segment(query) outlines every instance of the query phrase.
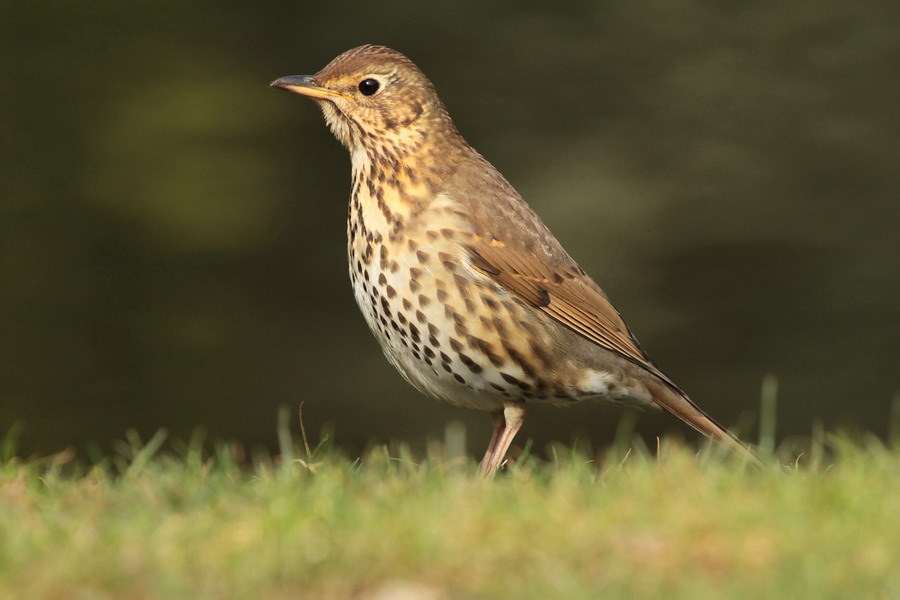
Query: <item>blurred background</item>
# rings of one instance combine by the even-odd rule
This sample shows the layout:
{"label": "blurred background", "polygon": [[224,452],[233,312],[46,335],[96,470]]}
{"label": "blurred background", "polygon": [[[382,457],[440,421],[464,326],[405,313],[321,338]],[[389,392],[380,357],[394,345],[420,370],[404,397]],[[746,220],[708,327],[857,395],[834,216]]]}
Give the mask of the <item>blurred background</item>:
{"label": "blurred background", "polygon": [[[778,436],[807,435],[815,423],[887,434],[892,404],[900,389],[897,300],[900,289],[900,9],[896,3],[822,1],[717,4],[698,0],[519,2],[506,8],[479,2],[148,2],[6,0],[0,12],[0,432],[22,423],[21,451],[46,454],[68,447],[106,446],[132,427],[147,437],[163,426],[180,438],[203,426],[210,436],[273,448],[277,407],[304,404],[305,425],[314,438],[326,428],[349,453],[395,438],[421,446],[456,419],[466,423],[472,452],[482,452],[490,432],[488,416],[422,398],[387,364],[354,305],[345,266],[345,218],[350,176],[349,157],[329,133],[314,103],[267,87],[277,76],[314,73],[340,52],[363,43],[386,44],[407,54],[430,76],[466,138],[510,179],[587,271],[604,287],[657,363],[720,421],[754,431],[764,377],[778,378]],[[532,409],[521,440],[570,442],[577,433],[607,443],[624,413],[616,407],[585,406]],[[636,428],[647,437],[671,431],[694,438],[669,416],[641,413]]]}

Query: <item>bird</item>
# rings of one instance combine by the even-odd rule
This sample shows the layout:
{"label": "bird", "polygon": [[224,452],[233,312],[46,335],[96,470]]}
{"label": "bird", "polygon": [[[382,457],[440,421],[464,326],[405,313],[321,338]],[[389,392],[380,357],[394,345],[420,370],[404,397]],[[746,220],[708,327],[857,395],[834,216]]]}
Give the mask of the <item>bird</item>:
{"label": "bird", "polygon": [[706,413],[652,361],[601,288],[570,255],[504,176],[462,137],[428,77],[406,55],[382,45],[365,45],[343,52],[314,75],[281,76],[269,85],[310,98],[318,104],[332,133],[350,153],[352,174],[347,227],[349,272],[356,302],[389,362],[421,393],[457,406],[489,411],[494,431],[479,467],[489,477],[506,463],[505,456],[525,417],[527,404],[541,403],[562,406],[585,400],[601,400],[646,407],[661,407],[709,438],[740,451],[750,452],[736,437]]}

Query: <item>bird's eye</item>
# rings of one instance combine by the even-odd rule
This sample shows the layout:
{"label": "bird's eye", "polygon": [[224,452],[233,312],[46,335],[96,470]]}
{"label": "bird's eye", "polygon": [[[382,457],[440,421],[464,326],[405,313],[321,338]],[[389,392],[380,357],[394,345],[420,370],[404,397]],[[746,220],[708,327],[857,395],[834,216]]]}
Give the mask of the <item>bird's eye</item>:
{"label": "bird's eye", "polygon": [[368,78],[361,81],[358,86],[359,91],[365,96],[370,96],[374,94],[380,89],[380,84],[376,79]]}

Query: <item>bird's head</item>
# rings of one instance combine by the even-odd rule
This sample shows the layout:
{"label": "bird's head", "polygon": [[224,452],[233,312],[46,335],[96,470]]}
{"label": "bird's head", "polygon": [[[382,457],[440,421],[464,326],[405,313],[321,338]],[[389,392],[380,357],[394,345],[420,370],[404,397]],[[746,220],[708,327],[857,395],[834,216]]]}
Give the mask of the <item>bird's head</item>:
{"label": "bird's head", "polygon": [[317,74],[282,77],[272,82],[271,86],[312,98],[319,104],[332,131],[339,141],[353,153],[362,152],[400,156],[412,152],[426,142],[435,142],[438,136],[458,135],[431,82],[413,62],[397,51],[381,46],[366,45],[343,52]]}

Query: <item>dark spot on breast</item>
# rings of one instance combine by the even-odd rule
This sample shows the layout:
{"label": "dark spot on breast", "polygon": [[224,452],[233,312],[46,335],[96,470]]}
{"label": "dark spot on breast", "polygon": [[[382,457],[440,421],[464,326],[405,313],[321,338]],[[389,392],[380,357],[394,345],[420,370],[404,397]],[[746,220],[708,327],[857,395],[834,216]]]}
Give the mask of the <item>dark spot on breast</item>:
{"label": "dark spot on breast", "polygon": [[386,288],[386,293],[388,298],[392,298],[396,295],[396,291],[392,286],[388,285]]}
{"label": "dark spot on breast", "polygon": [[497,354],[493,353],[486,353],[486,355],[493,366],[498,367],[505,365],[505,361],[503,357]]}
{"label": "dark spot on breast", "polygon": [[502,366],[505,362],[504,358],[498,354],[494,352],[493,347],[490,343],[483,339],[471,335],[467,337],[467,344],[471,349],[475,349],[485,355],[492,364],[496,367]]}
{"label": "dark spot on breast", "polygon": [[418,297],[418,302],[421,307],[427,307],[430,303],[430,298],[424,294],[420,294]]}
{"label": "dark spot on breast", "polygon": [[416,252],[416,256],[418,261],[422,264],[424,264],[428,262],[429,258],[428,254],[420,250]]}
{"label": "dark spot on breast", "polygon": [[455,312],[453,316],[454,320],[454,329],[456,334],[460,336],[465,336],[468,334],[468,330],[462,315]]}
{"label": "dark spot on breast", "polygon": [[441,289],[437,289],[437,295],[436,293],[438,301],[443,303],[447,298],[448,296],[447,292]]}
{"label": "dark spot on breast", "polygon": [[421,324],[425,324],[427,321],[426,315],[420,310],[417,310],[415,316],[416,316],[416,320]]}
{"label": "dark spot on breast", "polygon": [[460,375],[456,373],[453,373],[454,378],[455,378],[459,383],[464,384],[466,383],[465,379]]}
{"label": "dark spot on breast", "polygon": [[531,386],[527,383],[505,373],[501,373],[501,377],[509,383],[518,387],[523,390],[530,390]]}
{"label": "dark spot on breast", "polygon": [[378,279],[378,284],[382,286],[386,285],[387,281],[384,272],[381,272]]}
{"label": "dark spot on breast", "polygon": [[459,356],[462,363],[467,367],[474,373],[481,373],[484,369],[479,365],[467,355],[459,352]]}
{"label": "dark spot on breast", "polygon": [[536,373],[533,367],[525,358],[525,357],[514,349],[508,346],[504,346],[504,349],[507,353],[512,361],[517,364],[528,377],[531,378],[535,377]]}
{"label": "dark spot on breast", "polygon": [[406,298],[402,298],[402,303],[404,310],[411,311],[413,307],[412,303]]}
{"label": "dark spot on breast", "polygon": [[463,349],[463,345],[457,340],[456,339],[451,337],[449,340],[449,343],[452,350],[456,352],[459,352]]}
{"label": "dark spot on breast", "polygon": [[484,305],[488,308],[493,311],[498,311],[499,307],[498,303],[492,298],[486,294],[482,294],[480,297]]}
{"label": "dark spot on breast", "polygon": [[500,372],[501,377],[509,384],[518,386],[520,382],[517,378],[504,372]]}

